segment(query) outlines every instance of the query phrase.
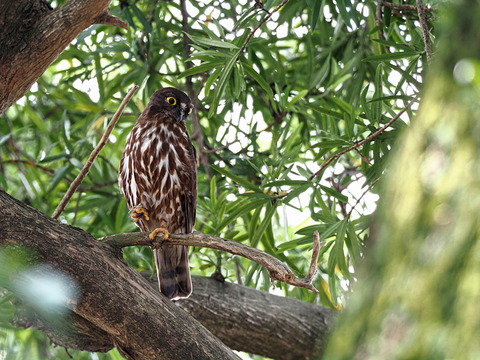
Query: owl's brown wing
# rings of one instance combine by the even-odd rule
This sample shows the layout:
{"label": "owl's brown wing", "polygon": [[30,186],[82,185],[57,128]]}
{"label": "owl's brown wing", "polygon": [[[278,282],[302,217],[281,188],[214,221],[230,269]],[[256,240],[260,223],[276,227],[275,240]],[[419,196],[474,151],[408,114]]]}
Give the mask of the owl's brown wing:
{"label": "owl's brown wing", "polygon": [[196,210],[197,188],[197,178],[196,171],[198,165],[195,147],[190,143],[188,150],[190,157],[193,161],[190,166],[189,170],[192,175],[189,179],[188,184],[185,184],[185,191],[183,205],[184,203],[185,225],[185,233],[189,233],[192,232],[196,217]]}

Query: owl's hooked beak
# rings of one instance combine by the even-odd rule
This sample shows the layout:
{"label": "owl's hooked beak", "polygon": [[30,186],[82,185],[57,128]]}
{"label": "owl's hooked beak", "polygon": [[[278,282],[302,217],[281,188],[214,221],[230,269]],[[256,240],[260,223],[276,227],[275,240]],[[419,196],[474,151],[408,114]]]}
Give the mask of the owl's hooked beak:
{"label": "owl's hooked beak", "polygon": [[181,121],[179,122],[185,121],[189,114],[190,110],[190,108],[184,103],[180,103],[178,107],[177,106],[176,117],[177,121]]}

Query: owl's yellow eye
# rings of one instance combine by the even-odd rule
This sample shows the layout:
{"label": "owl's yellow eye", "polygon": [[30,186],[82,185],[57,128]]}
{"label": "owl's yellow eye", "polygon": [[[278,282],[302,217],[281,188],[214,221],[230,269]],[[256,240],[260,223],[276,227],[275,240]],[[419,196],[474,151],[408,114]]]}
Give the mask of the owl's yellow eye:
{"label": "owl's yellow eye", "polygon": [[174,97],[167,97],[166,100],[167,103],[171,105],[176,105],[177,101]]}
{"label": "owl's yellow eye", "polygon": [[189,108],[188,111],[188,115],[190,115],[192,111],[192,108]]}

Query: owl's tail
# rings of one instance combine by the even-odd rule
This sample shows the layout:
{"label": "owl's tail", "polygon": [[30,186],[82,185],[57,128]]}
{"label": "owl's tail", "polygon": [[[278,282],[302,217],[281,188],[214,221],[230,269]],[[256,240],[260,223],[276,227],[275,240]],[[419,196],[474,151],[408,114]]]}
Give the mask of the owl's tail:
{"label": "owl's tail", "polygon": [[188,256],[188,246],[172,246],[164,246],[159,249],[153,249],[154,253],[158,279],[161,292],[170,299],[187,298],[192,293],[192,286]]}

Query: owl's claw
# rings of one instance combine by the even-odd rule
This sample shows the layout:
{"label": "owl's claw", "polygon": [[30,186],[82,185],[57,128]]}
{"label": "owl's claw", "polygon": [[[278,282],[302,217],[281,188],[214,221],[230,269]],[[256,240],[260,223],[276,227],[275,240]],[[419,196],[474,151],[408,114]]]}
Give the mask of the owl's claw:
{"label": "owl's claw", "polygon": [[162,233],[164,234],[163,236],[164,240],[167,240],[169,237],[169,233],[167,229],[163,227],[161,227],[154,229],[149,235],[149,239],[153,240],[157,235],[158,233]]}
{"label": "owl's claw", "polygon": [[140,220],[141,219],[148,221],[150,218],[149,219],[149,214],[147,210],[141,206],[137,206],[139,207],[136,207],[130,211],[130,215],[134,222],[136,222]]}

